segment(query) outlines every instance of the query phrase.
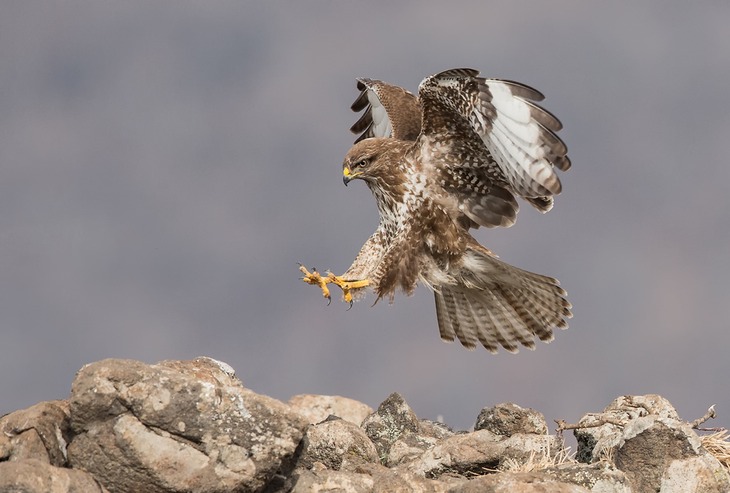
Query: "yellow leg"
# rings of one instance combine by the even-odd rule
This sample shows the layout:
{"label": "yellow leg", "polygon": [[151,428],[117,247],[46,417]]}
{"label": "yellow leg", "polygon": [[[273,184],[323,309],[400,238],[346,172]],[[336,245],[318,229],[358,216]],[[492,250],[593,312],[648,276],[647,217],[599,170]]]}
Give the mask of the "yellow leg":
{"label": "yellow leg", "polygon": [[351,290],[366,287],[370,285],[370,279],[348,281],[339,276],[337,276],[332,273],[327,273],[326,277],[322,277],[314,268],[311,273],[301,263],[299,269],[303,274],[302,280],[309,284],[318,285],[322,291],[324,297],[331,301],[331,296],[327,284],[331,283],[336,285],[342,289],[344,301],[348,303],[352,306],[353,300]]}

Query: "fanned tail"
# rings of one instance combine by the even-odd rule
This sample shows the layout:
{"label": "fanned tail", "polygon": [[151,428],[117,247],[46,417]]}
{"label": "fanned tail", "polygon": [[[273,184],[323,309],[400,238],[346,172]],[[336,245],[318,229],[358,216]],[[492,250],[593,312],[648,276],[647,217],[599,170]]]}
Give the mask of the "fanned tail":
{"label": "fanned tail", "polygon": [[446,341],[458,339],[463,346],[472,350],[478,343],[494,354],[500,346],[511,352],[517,352],[520,344],[530,349],[535,349],[535,336],[546,343],[553,339],[553,328],[567,329],[567,319],[572,318],[571,305],[567,300],[565,291],[556,279],[522,270],[499,260],[488,251],[477,245],[467,251],[457,284],[437,287],[435,297],[438,323],[441,338]]}

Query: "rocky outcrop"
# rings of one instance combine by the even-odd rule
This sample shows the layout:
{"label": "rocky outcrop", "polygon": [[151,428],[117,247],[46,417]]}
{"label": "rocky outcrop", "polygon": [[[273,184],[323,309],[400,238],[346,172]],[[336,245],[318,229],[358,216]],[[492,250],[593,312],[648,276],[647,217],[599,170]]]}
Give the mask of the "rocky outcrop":
{"label": "rocky outcrop", "polygon": [[[0,492],[152,492],[305,492],[328,491],[357,492],[536,492],[561,493],[730,492],[729,471],[707,449],[691,425],[681,420],[667,400],[653,395],[618,398],[601,412],[587,414],[575,425],[560,424],[561,429],[574,429],[579,444],[575,459],[569,456],[559,435],[551,434],[541,413],[506,402],[479,411],[473,432],[457,432],[440,423],[420,419],[400,394],[392,394],[374,411],[366,405],[343,397],[307,395],[294,396],[287,404],[247,389],[229,366],[206,357],[187,361],[166,361],[151,365],[129,360],[106,360],[87,365],[77,373],[68,400],[46,402],[0,417]],[[712,449],[730,451],[725,441],[715,442]]]}
{"label": "rocky outcrop", "polygon": [[702,446],[702,441],[689,424],[681,420],[676,411],[667,400],[657,395],[623,396],[616,399],[600,413],[584,416],[579,423],[582,427],[575,432],[578,443],[577,457],[584,462],[610,461],[627,476],[633,491],[642,493],[659,491],[667,493],[693,492],[713,493],[730,492],[730,479],[724,466]]}

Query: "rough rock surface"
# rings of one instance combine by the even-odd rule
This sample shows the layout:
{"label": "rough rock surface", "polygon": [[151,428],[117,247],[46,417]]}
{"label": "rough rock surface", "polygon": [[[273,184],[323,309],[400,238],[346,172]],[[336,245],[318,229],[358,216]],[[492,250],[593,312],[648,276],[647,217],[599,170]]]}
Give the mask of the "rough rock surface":
{"label": "rough rock surface", "polygon": [[300,394],[292,397],[288,402],[292,409],[306,417],[312,425],[323,421],[332,415],[355,424],[359,426],[366,417],[372,414],[373,410],[370,406],[350,398],[338,396],[331,396],[307,394]]}
{"label": "rough rock surface", "polygon": [[80,470],[57,467],[42,460],[28,459],[14,461],[0,462],[0,492],[5,493],[91,493],[95,492],[106,493],[107,491],[92,475]]}
{"label": "rough rock surface", "polygon": [[362,422],[362,426],[368,436],[375,445],[382,462],[386,463],[392,445],[402,437],[411,434],[418,434],[421,430],[419,419],[400,394],[393,393],[378,407],[377,411],[369,416]]}
{"label": "rough rock surface", "polygon": [[19,461],[25,459],[39,460],[51,465],[62,467],[67,464],[67,445],[70,440],[70,426],[68,405],[67,401],[50,401],[37,404],[26,409],[13,412],[0,418],[0,461]]}
{"label": "rough rock surface", "polygon": [[577,459],[586,462],[592,462],[603,459],[610,459],[618,469],[624,472],[634,492],[690,492],[717,493],[730,491],[730,478],[727,471],[718,460],[703,448],[699,437],[689,424],[679,419],[677,412],[667,400],[657,395],[623,396],[616,399],[600,413],[586,415],[579,422],[588,427],[576,430],[575,435],[578,441]]}
{"label": "rough rock surface", "polygon": [[473,432],[455,432],[442,424],[420,419],[400,394],[391,394],[374,412],[364,404],[341,397],[302,395],[286,404],[245,388],[229,366],[206,357],[188,361],[167,361],[151,365],[129,360],[106,360],[87,365],[78,372],[68,400],[46,402],[0,417],[0,492],[55,493],[96,492],[293,492],[434,493],[486,492],[499,493],[669,493],[690,492],[717,493],[730,491],[730,473],[702,444],[702,440],[688,423],[681,420],[669,402],[657,395],[619,397],[602,412],[586,414],[575,427],[578,441],[577,461],[569,457],[559,436],[549,434],[544,417],[539,412],[508,403],[482,409]]}
{"label": "rough rock surface", "polygon": [[106,360],[86,366],[78,373],[72,387],[70,402],[71,423],[74,436],[68,448],[70,466],[90,472],[110,491],[182,492],[255,491],[269,483],[295,451],[309,423],[281,402],[245,389],[229,367],[208,358],[199,358],[191,361],[170,361],[152,365],[127,360]]}
{"label": "rough rock surface", "polygon": [[361,428],[352,423],[338,418],[334,417],[309,427],[300,445],[299,466],[309,469],[318,461],[329,470],[355,471],[360,466],[367,463],[374,463],[378,461],[377,450],[372,442]]}
{"label": "rough rock surface", "polygon": [[508,437],[516,433],[548,434],[548,429],[547,424],[543,415],[532,409],[526,409],[512,403],[502,403],[490,408],[484,408],[479,414],[474,429],[477,430],[487,429],[495,434]]}

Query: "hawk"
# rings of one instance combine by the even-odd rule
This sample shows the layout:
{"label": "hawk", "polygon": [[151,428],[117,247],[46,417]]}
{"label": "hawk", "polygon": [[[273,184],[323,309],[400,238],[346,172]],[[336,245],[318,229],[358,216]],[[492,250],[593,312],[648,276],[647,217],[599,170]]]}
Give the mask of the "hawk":
{"label": "hawk", "polygon": [[457,339],[469,350],[480,344],[494,354],[500,346],[515,353],[519,344],[534,350],[536,337],[548,343],[553,337],[553,328],[566,328],[572,309],[557,279],[532,273],[505,263],[471,236],[470,229],[481,227],[509,227],[516,221],[518,196],[543,213],[552,209],[554,197],[562,191],[556,170],[567,171],[571,165],[564,142],[555,134],[563,127],[557,118],[535,103],[545,98],[537,89],[512,81],[480,77],[477,70],[463,68],[444,71],[422,80],[416,96],[398,86],[365,78],[356,79],[360,92],[351,110],[364,113],[350,130],[359,136],[343,161],[343,183],[363,179],[375,197],[381,221],[348,270],[341,276],[300,267],[305,282],[319,286],[329,301],[328,283],[343,289],[344,300],[352,306],[353,296],[372,288],[379,299],[386,297],[392,302],[396,289],[411,294],[419,281],[434,291],[440,337],[447,342]]}

